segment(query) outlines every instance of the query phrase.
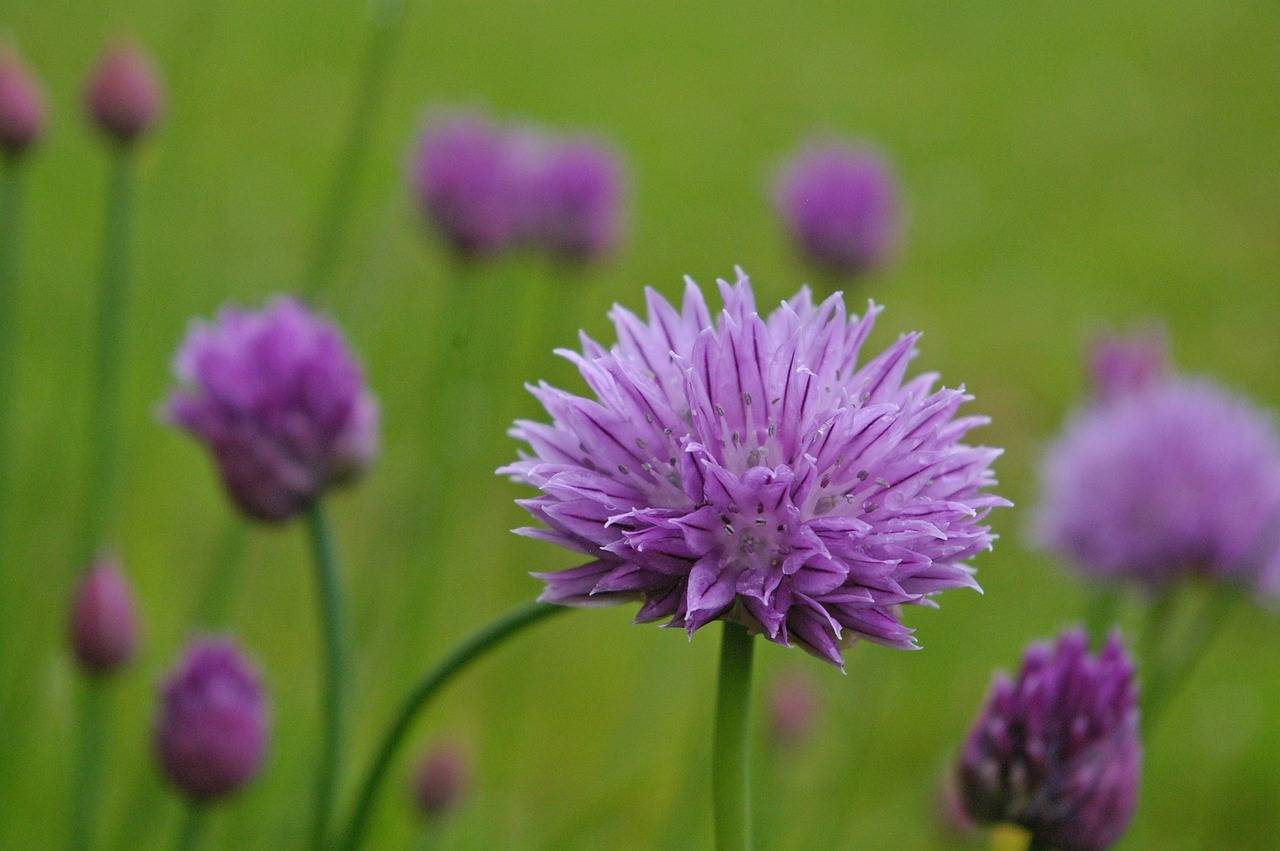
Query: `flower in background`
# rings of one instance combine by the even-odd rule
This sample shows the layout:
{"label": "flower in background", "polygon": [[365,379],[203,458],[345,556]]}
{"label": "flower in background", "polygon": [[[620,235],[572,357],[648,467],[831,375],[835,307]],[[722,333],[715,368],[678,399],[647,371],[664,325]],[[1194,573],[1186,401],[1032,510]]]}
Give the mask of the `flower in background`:
{"label": "flower in background", "polygon": [[117,42],[106,49],[89,79],[85,95],[86,108],[91,119],[105,135],[123,144],[127,144],[150,130],[158,120],[163,108],[163,93],[159,79],[149,59],[137,45],[129,42]]}
{"label": "flower in background", "polygon": [[9,157],[16,157],[24,152],[39,139],[45,129],[46,113],[44,97],[37,81],[15,51],[8,47],[0,49],[0,152]]}
{"label": "flower in background", "polygon": [[1166,379],[1170,372],[1167,337],[1161,328],[1151,328],[1131,335],[1105,334],[1096,339],[1091,347],[1089,367],[1095,394],[1098,400],[1105,403],[1142,391]]}
{"label": "flower in background", "polygon": [[1086,636],[1076,629],[1062,634],[1054,645],[1031,644],[1016,679],[998,675],[966,742],[957,769],[958,788],[967,813],[976,821],[987,824],[1013,822],[1031,832],[1038,846],[1070,851],[1095,851],[1112,846],[1126,830],[1136,806],[1141,768],[1141,750],[1134,670],[1118,634],[1113,634],[1096,657],[1089,654]]}
{"label": "flower in background", "polygon": [[1094,578],[1132,581],[1154,588],[1194,574],[1235,582],[1262,594],[1280,593],[1280,439],[1270,418],[1250,402],[1210,380],[1172,376],[1161,379],[1163,358],[1155,343],[1147,342],[1112,343],[1104,356],[1095,355],[1101,395],[1108,401],[1079,411],[1047,452],[1041,471],[1041,498],[1035,532],[1044,545],[1070,559],[1082,572]]}
{"label": "flower in background", "polygon": [[112,673],[132,660],[136,649],[138,626],[131,590],[117,560],[103,555],[94,562],[81,578],[73,598],[70,621],[70,642],[80,668],[89,674],[102,675]]}
{"label": "flower in background", "polygon": [[584,263],[604,257],[617,245],[622,227],[623,177],[616,153],[591,141],[575,139],[550,143],[535,162],[529,182],[527,236],[533,245],[546,251],[555,258],[572,263]]}
{"label": "flower in background", "polygon": [[520,237],[527,179],[521,164],[521,146],[517,137],[481,114],[459,114],[431,121],[423,131],[412,166],[412,182],[419,205],[430,223],[457,254],[473,258],[489,256],[512,247]]}
{"label": "flower in background", "polygon": [[263,763],[268,737],[268,709],[259,675],[245,659],[236,644],[228,639],[204,639],[193,642],[163,687],[155,731],[155,749],[167,778],[186,796],[201,803],[238,791],[257,775]]}
{"label": "flower in background", "polygon": [[208,446],[232,500],[250,518],[267,522],[281,522],[308,508],[325,490],[355,480],[371,462],[377,451],[378,408],[338,328],[292,299],[280,298],[258,312],[230,307],[223,309],[214,322],[194,322],[177,355],[174,368],[181,385],[167,400],[167,417]]}
{"label": "flower in background", "polygon": [[796,672],[778,678],[770,689],[768,705],[769,715],[769,730],[773,741],[785,748],[794,748],[803,742],[813,730],[819,713],[819,700],[813,684],[806,676]]}
{"label": "flower in background", "polygon": [[840,293],[815,306],[806,288],[765,318],[757,313],[749,280],[740,272],[736,284],[720,283],[725,309],[714,321],[698,286],[689,280],[680,312],[649,289],[647,323],[619,305],[612,313],[619,342],[610,350],[585,337],[583,353],[566,352],[595,394],[591,400],[542,383],[531,389],[553,419],[550,424],[519,420],[512,431],[531,451],[501,471],[543,492],[520,504],[547,527],[517,530],[583,553],[590,560],[575,569],[537,575],[547,584],[541,599],[565,605],[600,605],[643,598],[637,622],[668,618],[668,625],[694,631],[719,618],[737,622],[781,645],[798,645],[835,665],[842,665],[842,650],[859,637],[903,649],[917,646],[898,616],[900,604],[927,604],[942,589],[977,586],[964,560],[992,546],[986,514],[1007,501],[984,490],[995,482],[990,467],[1000,450],[965,445],[961,438],[986,418],[955,416],[970,397],[961,390],[936,389],[932,372],[903,381],[919,335],[907,335],[862,365],[857,357],[879,311],[873,304],[862,317],[847,314]]}
{"label": "flower in background", "polygon": [[883,158],[873,151],[832,143],[808,148],[796,155],[784,169],[775,190],[776,206],[796,248],[809,263],[837,277],[851,277],[880,266],[896,248],[901,229],[898,190],[895,178]]}
{"label": "flower in background", "polygon": [[411,790],[415,804],[422,816],[429,820],[437,820],[454,810],[464,794],[469,783],[469,762],[466,752],[459,743],[450,741],[435,745],[424,754],[415,771]]}

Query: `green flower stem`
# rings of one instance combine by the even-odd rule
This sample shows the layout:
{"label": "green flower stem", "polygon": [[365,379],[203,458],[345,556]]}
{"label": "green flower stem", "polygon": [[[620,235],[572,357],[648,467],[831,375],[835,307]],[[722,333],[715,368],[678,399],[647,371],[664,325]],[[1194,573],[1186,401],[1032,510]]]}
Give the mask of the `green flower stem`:
{"label": "green flower stem", "polygon": [[89,411],[88,469],[85,482],[86,500],[76,555],[76,569],[83,569],[103,542],[115,496],[119,464],[118,443],[122,348],[127,303],[132,211],[133,153],[130,146],[118,146],[114,149],[109,181],[104,243],[93,366],[94,370]]}
{"label": "green flower stem", "polygon": [[[1159,656],[1153,651],[1144,656],[1143,662],[1150,667],[1142,697],[1141,725],[1144,737],[1151,734],[1168,705],[1186,683],[1198,663],[1241,597],[1241,592],[1228,586],[1214,589],[1203,603],[1197,616],[1187,631],[1187,638],[1170,651],[1170,641],[1163,642],[1163,655]],[[1167,626],[1168,617],[1160,614],[1156,606],[1153,610],[1148,632],[1157,633],[1146,642],[1149,648],[1159,644],[1161,635],[1169,636],[1169,631],[1160,627],[1162,619]]]}
{"label": "green flower stem", "polygon": [[206,818],[206,807],[196,802],[188,803],[174,846],[175,851],[193,851],[197,846],[203,834]]}
{"label": "green flower stem", "polygon": [[360,68],[356,91],[352,102],[347,134],[339,154],[333,180],[320,217],[316,239],[304,279],[304,293],[310,301],[316,299],[330,282],[345,243],[346,232],[359,180],[366,164],[370,142],[374,137],[385,96],[388,71],[394,59],[405,14],[405,0],[376,0],[372,14],[371,29]]}
{"label": "green flower stem", "polygon": [[1108,631],[1114,624],[1120,605],[1121,598],[1118,589],[1105,583],[1089,588],[1089,595],[1085,611],[1085,628],[1091,647],[1096,651],[1105,640]]}
{"label": "green flower stem", "polygon": [[96,677],[86,677],[83,682],[78,733],[80,737],[77,758],[77,768],[71,813],[71,834],[69,846],[74,851],[83,851],[93,845],[94,818],[98,797],[98,779],[101,769],[106,694],[103,679]]}
{"label": "green flower stem", "polygon": [[323,749],[317,778],[312,827],[312,848],[324,848],[329,816],[334,804],[343,745],[346,667],[344,634],[345,628],[339,572],[330,530],[319,500],[306,511],[306,524],[313,551],[318,595],[320,624],[323,632]]}
{"label": "green flower stem", "polygon": [[[7,519],[5,498],[11,484],[12,474],[8,449],[10,438],[10,417],[15,402],[11,390],[15,372],[16,334],[15,319],[19,271],[18,262],[21,198],[20,173],[20,160],[10,155],[0,166],[0,527]],[[0,565],[4,565],[9,555],[0,550]],[[0,528],[0,541],[3,541],[4,528]]]}
{"label": "green flower stem", "polygon": [[742,625],[726,621],[723,625],[716,707],[715,734],[713,748],[713,801],[716,848],[720,851],[748,851],[751,847],[749,744],[750,691],[752,668],[753,638]]}
{"label": "green flower stem", "polygon": [[345,851],[353,851],[361,846],[378,794],[393,760],[412,724],[444,686],[473,663],[522,630],[558,613],[570,610],[560,606],[535,602],[517,608],[468,637],[423,677],[407,696],[384,737],[364,778],[348,826],[337,847]]}

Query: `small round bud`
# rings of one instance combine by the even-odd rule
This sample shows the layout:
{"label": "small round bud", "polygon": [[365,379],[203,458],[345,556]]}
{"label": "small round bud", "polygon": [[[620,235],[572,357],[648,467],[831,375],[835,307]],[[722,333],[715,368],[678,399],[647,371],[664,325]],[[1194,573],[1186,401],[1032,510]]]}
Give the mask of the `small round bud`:
{"label": "small round bud", "polygon": [[245,659],[236,644],[228,638],[195,640],[163,687],[159,712],[155,726],[155,748],[165,774],[179,791],[194,801],[206,801],[234,793],[246,785],[260,770],[266,750],[268,721],[266,701],[258,673]]}
{"label": "small round bud", "polygon": [[91,119],[107,136],[124,145],[153,128],[162,110],[163,95],[160,82],[148,58],[135,44],[119,41],[104,52],[88,82],[85,96],[86,108]]}
{"label": "small round bud", "polygon": [[619,240],[622,224],[623,176],[616,154],[608,148],[588,140],[570,140],[549,144],[532,166],[527,203],[528,236],[533,245],[544,250],[557,259],[569,263],[586,263],[603,258],[613,249]]}
{"label": "small round bud", "polygon": [[1148,329],[1129,335],[1107,334],[1095,339],[1090,351],[1089,365],[1095,396],[1100,402],[1108,402],[1143,391],[1168,377],[1170,373],[1168,343],[1163,330],[1157,327]]}
{"label": "small round bud", "polygon": [[810,680],[796,673],[779,679],[772,688],[769,699],[769,728],[775,742],[782,747],[792,748],[802,743],[813,730],[819,710],[818,697]]}
{"label": "small round bud", "polygon": [[37,82],[15,51],[8,49],[0,48],[0,151],[9,156],[18,156],[38,140],[44,129],[46,119],[44,97]]}
{"label": "small round bud", "polygon": [[456,742],[446,742],[435,745],[423,755],[414,775],[412,790],[415,803],[424,817],[430,820],[435,820],[451,812],[457,805],[469,783],[469,761],[464,748]]}
{"label": "small round bud", "polygon": [[137,623],[131,591],[118,563],[112,558],[100,557],[82,577],[73,598],[70,625],[71,645],[78,663],[85,672],[96,675],[108,674],[128,663],[133,658],[137,637]]}

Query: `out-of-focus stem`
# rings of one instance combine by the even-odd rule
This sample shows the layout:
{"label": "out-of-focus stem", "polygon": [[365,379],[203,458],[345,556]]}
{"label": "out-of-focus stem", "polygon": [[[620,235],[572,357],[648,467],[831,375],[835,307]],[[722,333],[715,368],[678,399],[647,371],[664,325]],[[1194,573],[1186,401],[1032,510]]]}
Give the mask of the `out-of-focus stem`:
{"label": "out-of-focus stem", "polygon": [[73,851],[83,851],[93,845],[94,822],[98,798],[98,781],[101,770],[103,729],[105,720],[105,682],[99,677],[85,677],[82,686],[80,721],[77,730],[79,741],[76,775],[71,812],[71,834],[69,846]]}
{"label": "out-of-focus stem", "polygon": [[345,651],[345,625],[338,567],[331,534],[321,506],[318,501],[307,511],[306,520],[314,557],[320,620],[323,637],[323,686],[322,707],[324,731],[322,737],[322,753],[317,777],[312,826],[312,847],[319,851],[324,848],[329,816],[333,808],[343,746],[346,666]]}
{"label": "out-of-focus stem", "polygon": [[[0,166],[0,572],[9,555],[3,551],[4,525],[7,521],[6,500],[13,473],[8,448],[10,444],[11,414],[15,404],[12,389],[15,372],[16,332],[15,319],[19,273],[18,264],[20,217],[20,194],[21,160],[14,156],[6,156]],[[0,576],[0,590],[5,586]]]}

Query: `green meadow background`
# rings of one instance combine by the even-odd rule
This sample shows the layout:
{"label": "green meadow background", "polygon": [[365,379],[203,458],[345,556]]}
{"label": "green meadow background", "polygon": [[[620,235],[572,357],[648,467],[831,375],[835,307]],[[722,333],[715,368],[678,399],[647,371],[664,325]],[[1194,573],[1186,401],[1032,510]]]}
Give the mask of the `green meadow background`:
{"label": "green meadow background", "polygon": [[[925,333],[919,365],[966,385],[994,422],[981,439],[1004,448],[999,489],[1019,506],[996,514],[997,550],[976,560],[986,596],[950,591],[939,610],[908,613],[925,649],[909,654],[866,645],[851,652],[846,676],[796,651],[759,646],[756,705],[777,676],[798,670],[821,692],[816,733],[793,754],[771,748],[757,712],[755,810],[761,848],[947,848],[935,820],[937,780],[971,720],[994,668],[1014,665],[1022,646],[1080,618],[1085,594],[1069,574],[1027,541],[1038,455],[1084,391],[1080,351],[1093,330],[1155,317],[1167,322],[1181,366],[1215,375],[1270,406],[1280,401],[1280,5],[1263,0],[1100,3],[760,2],[638,3],[411,1],[338,269],[319,300],[346,328],[384,408],[383,454],[361,485],[331,500],[354,634],[351,734],[342,816],[374,742],[409,683],[460,636],[538,592],[527,571],[571,564],[554,546],[514,538],[522,489],[491,474],[516,448],[503,431],[513,415],[535,413],[519,384],[540,376],[579,389],[572,369],[549,353],[579,326],[608,340],[607,305],[641,306],[646,283],[674,295],[685,272],[709,285],[741,263],[768,305],[809,279],[780,234],[766,194],[778,160],[815,133],[871,140],[891,156],[903,184],[910,226],[898,261],[851,293],[886,304],[876,346],[911,328]],[[123,476],[110,543],[123,556],[145,620],[140,659],[113,686],[99,840],[105,849],[168,848],[182,810],[154,772],[149,737],[156,684],[193,630],[233,631],[262,665],[275,709],[271,754],[259,781],[217,811],[207,848],[298,848],[306,833],[318,728],[315,600],[308,552],[300,525],[239,531],[201,449],[156,419],[174,349],[190,317],[299,288],[339,146],[368,29],[369,4],[328,0],[0,0],[0,23],[47,85],[53,115],[47,141],[30,158],[19,300],[14,452],[0,559],[0,849],[59,847],[66,841],[79,685],[63,641],[82,469],[107,157],[79,114],[82,79],[106,37],[130,32],[153,52],[170,92],[167,118],[141,154],[124,395]],[[462,738],[476,761],[473,789],[435,839],[440,848],[705,848],[711,843],[709,745],[718,629],[696,635],[630,625],[630,609],[577,611],[540,626],[469,672],[416,729],[376,818],[373,848],[416,848],[423,840],[404,788],[412,757],[436,738]],[[425,112],[449,104],[487,105],[503,117],[599,134],[623,152],[632,184],[629,239],[614,261],[579,275],[517,259],[461,274],[423,228],[404,183],[405,161]],[[1245,606],[1237,610],[1148,745],[1140,810],[1125,849],[1273,849],[1280,840],[1280,614]],[[214,566],[243,544],[224,598]],[[451,287],[464,287],[473,311],[441,310]],[[432,366],[443,334],[456,337],[447,364]]]}

